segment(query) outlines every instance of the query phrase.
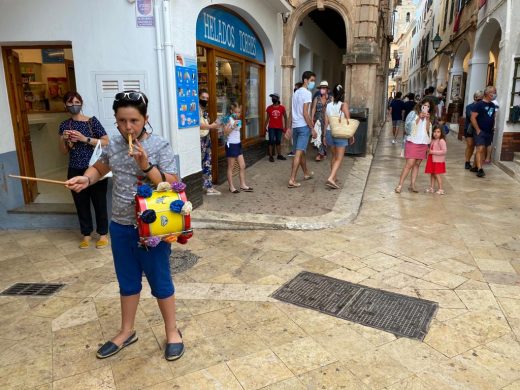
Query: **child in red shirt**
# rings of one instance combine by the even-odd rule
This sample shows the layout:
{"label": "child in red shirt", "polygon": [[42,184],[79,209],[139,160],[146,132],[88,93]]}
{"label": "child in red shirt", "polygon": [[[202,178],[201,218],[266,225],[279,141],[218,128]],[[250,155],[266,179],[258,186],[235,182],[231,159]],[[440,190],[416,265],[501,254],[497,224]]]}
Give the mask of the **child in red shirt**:
{"label": "child in red shirt", "polygon": [[277,158],[279,160],[287,160],[281,153],[281,145],[282,133],[286,133],[288,123],[286,110],[284,106],[280,104],[280,96],[276,93],[270,95],[273,104],[268,106],[266,110],[267,115],[266,117],[266,121],[268,133],[269,155],[269,161],[274,163],[274,150],[276,146]]}

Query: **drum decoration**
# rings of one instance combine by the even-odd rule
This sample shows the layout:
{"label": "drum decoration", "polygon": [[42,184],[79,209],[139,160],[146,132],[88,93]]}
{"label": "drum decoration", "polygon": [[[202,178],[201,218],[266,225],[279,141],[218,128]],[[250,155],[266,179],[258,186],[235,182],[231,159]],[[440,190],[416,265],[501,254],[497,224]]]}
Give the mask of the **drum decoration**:
{"label": "drum decoration", "polygon": [[193,208],[192,204],[188,201],[185,193],[186,185],[180,182],[171,183],[163,182],[158,184],[156,191],[146,184],[141,185],[137,188],[137,192],[135,196],[136,204],[136,217],[140,240],[141,244],[147,247],[156,247],[162,241],[170,243],[176,242],[180,244],[186,244],[193,234],[191,227],[191,221],[190,214]]}

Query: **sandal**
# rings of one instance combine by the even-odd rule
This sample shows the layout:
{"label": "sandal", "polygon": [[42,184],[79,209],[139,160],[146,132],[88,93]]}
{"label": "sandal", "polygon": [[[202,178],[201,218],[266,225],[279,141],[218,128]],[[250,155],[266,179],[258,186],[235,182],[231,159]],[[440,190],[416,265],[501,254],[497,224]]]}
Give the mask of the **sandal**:
{"label": "sandal", "polygon": [[232,191],[230,188],[229,191],[230,192],[234,194],[236,194],[240,193],[240,191],[236,189]]}
{"label": "sandal", "polygon": [[434,193],[434,189],[431,187],[424,190],[426,191],[424,192],[429,193]]}
{"label": "sandal", "polygon": [[85,249],[89,248],[90,242],[90,240],[87,240],[85,239],[80,242],[79,247],[81,249]]}
{"label": "sandal", "polygon": [[101,249],[107,247],[108,245],[108,239],[106,238],[102,238],[104,239],[99,239],[96,243],[96,247],[97,249]]}
{"label": "sandal", "polygon": [[289,183],[288,186],[288,188],[299,188],[301,185],[301,183]]}
{"label": "sandal", "polygon": [[409,188],[408,186],[408,190],[411,192],[416,193],[420,192],[414,187],[410,186]]}
{"label": "sandal", "polygon": [[248,187],[244,188],[240,187],[240,190],[244,192],[253,192],[253,188],[252,187]]}
{"label": "sandal", "polygon": [[328,181],[324,184],[329,188],[334,189],[340,189],[340,187],[335,183],[329,180],[326,180]]}
{"label": "sandal", "polygon": [[444,190],[440,189],[434,193],[436,193],[436,194],[440,195],[444,195],[446,194]]}
{"label": "sandal", "polygon": [[394,191],[399,194],[401,193],[402,185],[401,187],[400,185],[396,187]]}
{"label": "sandal", "polygon": [[310,175],[304,175],[304,180],[309,180],[313,178],[314,174],[314,172],[310,172]]}

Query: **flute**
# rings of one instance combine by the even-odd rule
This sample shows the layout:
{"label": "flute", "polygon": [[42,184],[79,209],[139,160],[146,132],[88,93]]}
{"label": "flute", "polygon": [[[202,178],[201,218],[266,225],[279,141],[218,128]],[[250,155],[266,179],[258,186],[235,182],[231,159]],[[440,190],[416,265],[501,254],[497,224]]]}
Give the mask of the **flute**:
{"label": "flute", "polygon": [[131,133],[128,137],[129,147],[129,153],[132,154],[133,152],[133,145],[132,140],[132,136]]}

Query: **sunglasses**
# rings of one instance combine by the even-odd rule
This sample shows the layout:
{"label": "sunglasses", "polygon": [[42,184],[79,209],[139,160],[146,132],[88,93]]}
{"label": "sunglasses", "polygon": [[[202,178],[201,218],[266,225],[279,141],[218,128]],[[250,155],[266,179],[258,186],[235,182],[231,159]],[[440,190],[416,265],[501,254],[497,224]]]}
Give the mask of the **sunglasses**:
{"label": "sunglasses", "polygon": [[137,102],[137,101],[141,100],[146,104],[147,104],[147,100],[143,94],[139,92],[120,92],[115,95],[115,100],[118,101],[125,100]]}

